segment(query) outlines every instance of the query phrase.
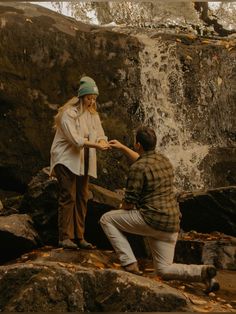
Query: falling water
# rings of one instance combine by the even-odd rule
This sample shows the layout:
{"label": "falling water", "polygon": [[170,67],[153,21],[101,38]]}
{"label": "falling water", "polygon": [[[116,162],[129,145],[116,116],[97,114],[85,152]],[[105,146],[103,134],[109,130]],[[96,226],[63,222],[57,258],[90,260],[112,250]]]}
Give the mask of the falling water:
{"label": "falling water", "polygon": [[[178,188],[190,190],[204,187],[203,177],[199,165],[204,158],[208,153],[209,149],[209,145],[200,145],[192,140],[191,133],[186,127],[186,116],[181,115],[181,99],[183,99],[183,81],[180,63],[176,55],[176,42],[171,42],[163,41],[157,38],[153,39],[144,35],[139,35],[138,38],[144,44],[144,48],[140,53],[142,97],[140,103],[138,114],[144,123],[154,128],[156,132],[158,140],[158,149],[168,156],[174,166],[176,174],[176,184]],[[174,103],[171,99],[170,80],[177,85],[174,89],[179,92]]]}

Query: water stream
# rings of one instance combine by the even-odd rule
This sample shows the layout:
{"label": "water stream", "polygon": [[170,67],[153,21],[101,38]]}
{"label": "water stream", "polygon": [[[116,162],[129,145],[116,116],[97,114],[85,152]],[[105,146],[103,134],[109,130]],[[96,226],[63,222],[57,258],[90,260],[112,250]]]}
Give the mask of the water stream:
{"label": "water stream", "polygon": [[[193,141],[189,129],[185,127],[186,123],[186,116],[181,115],[181,99],[183,99],[183,80],[181,70],[180,62],[176,55],[175,42],[168,42],[155,38],[155,40],[145,35],[138,35],[140,41],[144,44],[144,48],[140,53],[141,77],[142,95],[140,101],[140,106],[137,114],[144,123],[154,128],[156,132],[158,140],[158,149],[168,156],[174,166],[176,174],[176,187],[189,190],[203,188],[204,184],[201,171],[198,166],[208,153],[209,149],[209,145],[201,145]],[[174,89],[179,91],[174,104],[170,97],[171,91],[171,84],[177,84]]]}

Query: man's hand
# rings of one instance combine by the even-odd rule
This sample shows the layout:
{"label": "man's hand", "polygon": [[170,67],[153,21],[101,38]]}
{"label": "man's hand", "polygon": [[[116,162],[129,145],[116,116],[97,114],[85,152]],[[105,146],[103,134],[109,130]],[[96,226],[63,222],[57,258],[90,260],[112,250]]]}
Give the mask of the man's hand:
{"label": "man's hand", "polygon": [[109,141],[110,147],[114,148],[112,147],[119,149],[123,148],[124,145],[117,140],[111,140]]}
{"label": "man's hand", "polygon": [[121,150],[132,162],[136,161],[139,157],[139,154],[128,147],[117,140],[113,139],[115,140],[110,140],[109,143],[111,148],[116,148]]}

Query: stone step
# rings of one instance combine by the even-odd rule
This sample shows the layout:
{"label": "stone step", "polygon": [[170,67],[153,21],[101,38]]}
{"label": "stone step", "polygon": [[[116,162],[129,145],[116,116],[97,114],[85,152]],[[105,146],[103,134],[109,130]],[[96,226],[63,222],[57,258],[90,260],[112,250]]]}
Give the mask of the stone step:
{"label": "stone step", "polygon": [[197,264],[213,264],[219,269],[232,270],[236,270],[236,238],[234,237],[225,235],[218,232],[214,232],[209,234],[198,233],[194,231],[189,232],[180,234],[179,239],[176,245],[175,255],[175,259],[174,259],[176,263]]}

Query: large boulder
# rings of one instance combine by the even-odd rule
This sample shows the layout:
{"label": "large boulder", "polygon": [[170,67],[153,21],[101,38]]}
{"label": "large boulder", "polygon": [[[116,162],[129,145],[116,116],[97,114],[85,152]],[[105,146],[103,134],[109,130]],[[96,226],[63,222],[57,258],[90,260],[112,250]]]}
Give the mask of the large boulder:
{"label": "large boulder", "polygon": [[[235,183],[236,160],[235,147],[236,134],[235,125],[235,65],[235,41],[231,39],[205,39],[189,33],[172,33],[167,30],[99,27],[84,24],[41,7],[26,3],[7,3],[1,2],[0,9],[1,28],[0,39],[0,105],[1,110],[0,123],[0,188],[23,191],[34,173],[49,163],[49,152],[53,137],[52,126],[54,116],[58,107],[70,97],[76,94],[79,78],[84,73],[94,77],[99,87],[100,93],[98,106],[106,133],[111,138],[116,138],[129,145],[133,144],[132,131],[139,123],[147,123],[156,130],[158,137],[158,147],[171,159],[176,171],[176,183],[181,188],[187,189],[225,186]],[[123,187],[127,171],[127,161],[118,151],[99,152],[98,184],[113,189]]]}
{"label": "large boulder", "polygon": [[7,216],[0,216],[0,250],[2,253],[0,256],[0,264],[11,259],[15,258],[19,256],[23,253],[31,250],[36,247],[39,243],[39,237],[33,226],[32,220],[29,215],[25,215],[14,214]]}
{"label": "large boulder", "polygon": [[2,267],[0,270],[0,280],[1,284],[0,291],[0,305],[1,311],[14,312],[50,312],[54,311],[59,312],[82,312],[84,308],[83,299],[83,293],[79,282],[75,279],[73,274],[62,268],[32,265],[26,265],[15,265],[8,267]]}
{"label": "large boulder", "polygon": [[[163,312],[180,311],[191,311],[192,307],[184,294],[160,282],[127,273],[119,270],[86,268],[75,262],[60,262],[56,260],[52,261],[47,261],[49,253],[39,261],[36,260],[29,263],[19,263],[0,267],[0,310],[10,312],[48,312],[52,311],[61,312],[148,312],[165,311]],[[67,252],[70,255],[79,256],[81,251]],[[62,251],[60,255],[67,255],[67,253]]]}
{"label": "large boulder", "polygon": [[43,243],[48,244],[56,244],[58,240],[58,221],[57,217],[58,199],[58,188],[57,179],[48,177],[48,169],[44,169],[38,172],[36,176],[33,177],[28,186],[28,188],[22,200],[21,205],[19,209],[21,213],[28,213],[31,217]]}

